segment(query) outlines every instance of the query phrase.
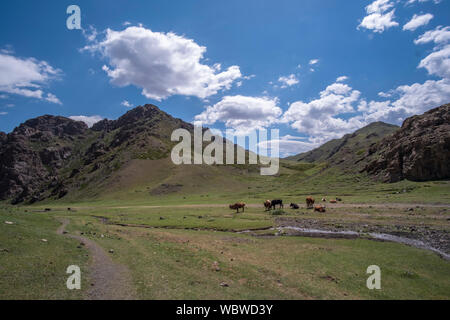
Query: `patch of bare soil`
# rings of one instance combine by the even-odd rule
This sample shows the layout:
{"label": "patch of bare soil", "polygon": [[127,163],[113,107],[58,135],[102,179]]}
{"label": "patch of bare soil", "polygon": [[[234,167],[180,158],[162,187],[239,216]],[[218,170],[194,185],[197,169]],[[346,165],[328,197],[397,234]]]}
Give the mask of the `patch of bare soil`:
{"label": "patch of bare soil", "polygon": [[102,247],[93,241],[81,236],[69,234],[65,232],[65,228],[69,223],[69,219],[62,219],[59,221],[63,224],[56,230],[58,234],[67,236],[77,240],[84,244],[89,251],[91,257],[90,268],[90,287],[87,294],[87,300],[127,300],[134,299],[136,294],[131,282],[131,278],[129,270],[123,265],[115,263]]}

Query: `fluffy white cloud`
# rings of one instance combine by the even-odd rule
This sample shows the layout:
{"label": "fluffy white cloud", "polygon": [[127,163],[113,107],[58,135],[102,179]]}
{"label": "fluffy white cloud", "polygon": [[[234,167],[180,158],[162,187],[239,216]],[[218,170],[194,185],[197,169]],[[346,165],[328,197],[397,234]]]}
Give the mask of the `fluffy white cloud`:
{"label": "fluffy white cloud", "polygon": [[282,83],[281,89],[282,88],[284,88],[292,86],[299,83],[299,81],[294,74],[290,74],[289,76],[282,76],[277,80]]}
{"label": "fluffy white cloud", "polygon": [[85,50],[100,51],[109,61],[109,66],[104,65],[103,69],[111,79],[112,83],[119,86],[134,85],[143,89],[142,94],[148,98],[161,100],[173,95],[195,96],[203,99],[215,94],[222,90],[230,89],[234,81],[242,77],[239,66],[232,66],[221,72],[220,64],[210,66],[200,63],[207,48],[197,44],[194,40],[183,37],[173,33],[154,32],[146,28],[132,26],[122,31],[106,30],[106,35],[104,39],[85,47]]}
{"label": "fluffy white cloud", "polygon": [[435,75],[444,78],[450,79],[450,44],[438,49],[429,55],[420,62],[419,68],[425,68],[430,75]]}
{"label": "fluffy white cloud", "polygon": [[308,102],[298,101],[291,104],[289,108],[284,114],[282,120],[283,122],[290,123],[291,127],[302,133],[309,135],[309,143],[320,143],[330,139],[339,137],[346,133],[351,132],[359,128],[365,124],[364,120],[356,115],[347,120],[343,119],[340,115],[348,113],[354,113],[357,111],[355,107],[360,98],[360,92],[343,83],[336,82],[330,85],[320,93],[320,98]]}
{"label": "fluffy white cloud", "polygon": [[128,108],[132,107],[132,105],[129,101],[125,100],[123,101],[122,101],[121,105]]}
{"label": "fluffy white cloud", "polygon": [[445,27],[439,26],[433,30],[430,30],[421,35],[421,36],[413,42],[416,44],[425,44],[430,42],[434,42],[435,44],[439,44],[446,43],[450,41],[450,28],[449,26]]}
{"label": "fluffy white cloud", "polygon": [[260,128],[265,128],[276,122],[279,117],[282,113],[281,109],[278,105],[278,98],[256,97],[236,95],[236,96],[224,96],[221,101],[212,106],[207,106],[203,112],[195,117],[194,125],[211,125],[217,122],[223,122],[227,128],[234,129],[237,134],[244,134]]}
{"label": "fluffy white cloud", "polygon": [[52,103],[61,104],[61,102],[53,93],[45,93],[42,89],[43,86],[53,79],[57,78],[62,72],[58,69],[54,68],[45,61],[40,61],[34,58],[19,58],[14,56],[10,53],[0,53],[0,92],[21,95],[27,97],[39,99],[48,101]]}
{"label": "fluffy white cloud", "polygon": [[96,123],[104,119],[103,117],[97,115],[91,116],[85,116],[81,115],[79,116],[70,116],[69,118],[76,121],[81,121],[87,124],[89,128],[90,127],[91,127]]}
{"label": "fluffy white cloud", "polygon": [[309,61],[309,65],[314,65],[318,63],[319,61],[319,59],[313,59]]}
{"label": "fluffy white cloud", "polygon": [[427,14],[420,15],[414,14],[414,15],[410,21],[403,26],[403,30],[413,31],[420,27],[428,24],[434,17],[432,14],[427,13]]}
{"label": "fluffy white cloud", "polygon": [[377,0],[367,6],[366,5],[366,10],[367,16],[364,17],[357,29],[365,28],[377,33],[381,33],[388,29],[399,25],[394,19],[395,9],[390,10],[392,11],[386,12],[394,6],[394,3],[389,0]]}
{"label": "fluffy white cloud", "polygon": [[398,96],[396,100],[390,100],[378,102],[374,101],[364,104],[365,108],[360,109],[365,112],[363,116],[368,122],[379,121],[383,121],[391,123],[400,124],[407,117],[418,114],[422,114],[430,109],[449,102],[450,100],[450,82],[448,79],[437,80],[429,80],[422,84],[416,83],[409,85],[400,86],[393,91],[392,95]]}

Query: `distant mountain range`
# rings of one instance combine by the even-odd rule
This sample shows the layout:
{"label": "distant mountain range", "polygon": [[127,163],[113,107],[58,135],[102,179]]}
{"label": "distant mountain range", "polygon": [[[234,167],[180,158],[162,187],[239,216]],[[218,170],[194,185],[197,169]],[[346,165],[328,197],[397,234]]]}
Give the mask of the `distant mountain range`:
{"label": "distant mountain range", "polygon": [[[252,169],[247,166],[175,166],[170,159],[170,152],[175,143],[170,140],[172,131],[178,128],[193,130],[192,125],[169,115],[153,105],[144,105],[131,110],[116,120],[102,120],[89,129],[86,124],[63,117],[47,115],[26,121],[8,134],[0,132],[0,200],[9,200],[14,204],[25,202],[32,203],[46,199],[91,199],[101,194],[132,190],[136,185],[144,186],[151,196],[173,192],[191,192],[214,189],[236,191],[240,188],[244,190],[248,187],[231,179],[246,174]],[[445,105],[421,115],[407,119],[401,128],[381,122],[373,123],[340,139],[329,141],[317,149],[288,158],[289,162],[326,163],[328,167],[339,168],[345,171],[365,173],[383,181],[392,182],[403,179],[420,180],[449,178],[450,148],[449,105]]]}

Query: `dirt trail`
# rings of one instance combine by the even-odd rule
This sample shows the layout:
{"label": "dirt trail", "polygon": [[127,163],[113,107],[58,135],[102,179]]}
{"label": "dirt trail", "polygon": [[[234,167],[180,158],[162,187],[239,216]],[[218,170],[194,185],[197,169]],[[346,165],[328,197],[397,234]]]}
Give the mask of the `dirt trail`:
{"label": "dirt trail", "polygon": [[69,223],[69,219],[58,219],[62,224],[57,230],[58,234],[67,236],[83,243],[89,251],[91,256],[90,271],[90,287],[87,298],[89,300],[127,300],[134,299],[136,294],[131,283],[131,278],[129,270],[124,266],[113,262],[110,256],[105,252],[103,248],[93,241],[81,236],[68,234],[69,233],[64,234],[65,228]]}

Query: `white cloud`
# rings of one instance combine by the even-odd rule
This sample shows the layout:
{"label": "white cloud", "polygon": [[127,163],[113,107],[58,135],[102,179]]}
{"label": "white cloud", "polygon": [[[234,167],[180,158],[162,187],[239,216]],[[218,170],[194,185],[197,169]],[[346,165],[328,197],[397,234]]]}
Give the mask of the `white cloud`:
{"label": "white cloud", "polygon": [[9,113],[7,112],[0,112],[0,115],[7,115]]}
{"label": "white cloud", "polygon": [[425,44],[430,42],[434,42],[436,44],[441,44],[450,41],[450,28],[449,26],[445,27],[439,26],[433,30],[430,30],[421,35],[421,36],[413,42],[416,44]]}
{"label": "white cloud", "polygon": [[374,101],[367,103],[364,113],[364,117],[368,122],[379,121],[385,121],[390,123],[401,124],[404,119],[410,116],[423,113],[427,111],[431,108],[437,107],[450,101],[450,82],[448,79],[437,80],[429,80],[422,84],[416,83],[409,85],[400,86],[392,92],[399,97],[393,101],[390,100],[378,102]]}
{"label": "white cloud", "polygon": [[197,44],[193,40],[171,33],[154,32],[146,28],[133,26],[121,31],[107,29],[105,38],[101,41],[85,47],[85,50],[101,52],[109,61],[109,66],[104,65],[103,69],[111,79],[112,83],[119,86],[133,85],[143,89],[142,93],[145,97],[154,99],[161,100],[173,95],[195,96],[203,99],[216,94],[220,91],[230,89],[234,81],[242,77],[239,66],[232,66],[220,73],[220,65],[209,66],[201,63],[205,52],[206,48]]}
{"label": "white cloud", "polygon": [[309,61],[309,65],[314,65],[318,63],[319,61],[319,59],[312,59]]}
{"label": "white cloud", "polygon": [[341,76],[337,78],[336,81],[337,82],[344,82],[349,79],[348,78],[347,76],[346,76]]}
{"label": "white cloud", "polygon": [[425,68],[430,75],[435,75],[444,78],[450,79],[450,44],[438,49],[429,55],[420,62],[419,68]]}
{"label": "white cloud", "polygon": [[394,6],[394,3],[389,0],[377,0],[367,6],[366,9],[367,16],[364,17],[357,29],[365,28],[377,33],[381,33],[388,29],[399,25],[394,19],[395,9],[390,10],[392,11],[386,12]]}
{"label": "white cloud", "polygon": [[40,61],[34,58],[19,58],[9,54],[0,54],[0,92],[21,95],[27,97],[48,101],[52,103],[61,104],[61,102],[53,93],[45,93],[41,88],[51,80],[59,77],[61,73],[61,70],[54,68],[44,61]]}
{"label": "white cloud", "polygon": [[360,98],[360,92],[351,88],[346,84],[336,82],[330,85],[320,93],[320,98],[308,102],[298,101],[291,104],[289,108],[284,114],[282,120],[283,122],[290,123],[291,127],[302,133],[309,135],[309,143],[319,143],[324,142],[330,139],[339,137],[346,133],[352,132],[365,124],[362,118],[355,116],[347,120],[340,117],[341,114],[356,112],[355,106]]}
{"label": "white cloud", "polygon": [[429,14],[418,15],[414,14],[414,15],[410,21],[403,26],[403,30],[413,31],[420,27],[428,24],[434,17],[433,15],[428,13]]}
{"label": "white cloud", "polygon": [[284,88],[292,86],[299,83],[299,81],[294,74],[290,74],[289,76],[283,76],[279,77],[278,81],[282,83],[281,89],[282,88]]}
{"label": "white cloud", "polygon": [[211,125],[217,122],[223,122],[227,128],[234,129],[237,134],[244,134],[260,128],[265,128],[277,121],[282,112],[281,108],[278,106],[278,98],[260,97],[256,97],[236,95],[236,96],[224,96],[221,101],[212,106],[207,106],[203,112],[195,117],[194,125]]}
{"label": "white cloud", "polygon": [[81,115],[79,116],[70,116],[69,118],[76,121],[81,121],[87,124],[89,128],[90,127],[91,127],[96,123],[104,119],[103,117],[97,115],[91,116],[85,116]]}
{"label": "white cloud", "polygon": [[123,101],[122,101],[121,105],[128,108],[132,107],[132,105],[129,101],[125,100]]}
{"label": "white cloud", "polygon": [[[412,4],[418,2],[418,3],[422,3],[430,1],[430,0],[408,0],[407,3],[408,4]],[[431,0],[432,1],[436,4],[440,3],[443,0]]]}

